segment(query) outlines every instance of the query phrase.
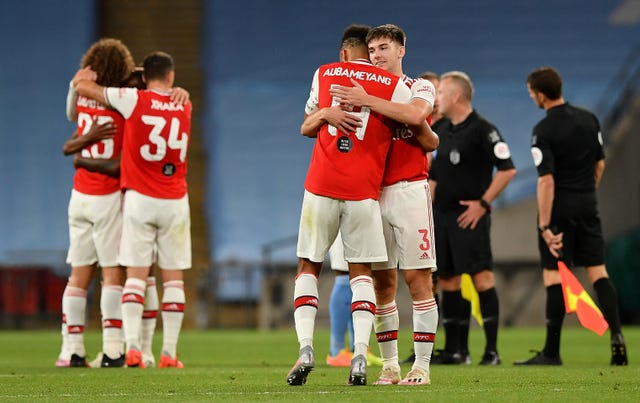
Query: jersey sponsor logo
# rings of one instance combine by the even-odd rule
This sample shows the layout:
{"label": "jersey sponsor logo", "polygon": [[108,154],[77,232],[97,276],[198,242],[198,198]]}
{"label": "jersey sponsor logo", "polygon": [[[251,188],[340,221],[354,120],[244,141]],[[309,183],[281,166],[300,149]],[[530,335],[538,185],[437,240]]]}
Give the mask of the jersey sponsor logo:
{"label": "jersey sponsor logo", "polygon": [[376,333],[376,336],[377,342],[381,343],[382,342],[386,342],[390,341],[397,340],[398,336],[398,331],[396,330],[392,330],[394,331],[388,331],[384,332]]}
{"label": "jersey sponsor logo", "polygon": [[317,297],[313,296],[302,296],[297,298],[296,298],[294,302],[294,309],[296,309],[303,306],[309,306],[317,308],[319,303]]}
{"label": "jersey sponsor logo", "polygon": [[510,151],[508,145],[504,142],[500,141],[494,145],[494,155],[499,159],[505,160],[511,157]]}
{"label": "jersey sponsor logo", "polygon": [[403,126],[396,126],[393,133],[392,140],[397,140],[406,139],[410,138],[414,136],[413,132],[405,125]]}
{"label": "jersey sponsor logo", "polygon": [[435,335],[434,333],[430,333],[414,332],[414,342],[428,342],[433,343],[435,340]]}
{"label": "jersey sponsor logo", "polygon": [[152,98],[151,103],[151,109],[155,110],[164,111],[184,111],[184,105],[173,103],[175,102],[163,102]]}
{"label": "jersey sponsor logo", "polygon": [[537,147],[533,147],[531,148],[531,152],[533,159],[534,163],[536,167],[540,165],[542,163],[543,157],[542,151]]}
{"label": "jersey sponsor logo", "polygon": [[328,68],[323,74],[323,77],[335,77],[337,76],[351,78],[359,80],[380,83],[386,85],[391,85],[392,81],[391,78],[380,74],[347,68],[339,67]]}
{"label": "jersey sponsor logo", "polygon": [[351,304],[351,310],[352,312],[359,311],[367,311],[372,313],[375,314],[375,304],[369,301],[356,301]]}

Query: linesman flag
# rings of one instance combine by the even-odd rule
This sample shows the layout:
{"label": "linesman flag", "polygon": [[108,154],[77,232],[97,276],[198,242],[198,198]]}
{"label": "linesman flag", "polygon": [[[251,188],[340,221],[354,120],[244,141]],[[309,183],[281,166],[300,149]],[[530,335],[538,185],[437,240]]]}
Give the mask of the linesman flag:
{"label": "linesman flag", "polygon": [[559,260],[558,263],[558,268],[560,276],[566,311],[568,313],[576,312],[578,319],[582,326],[592,331],[601,336],[605,333],[608,328],[608,324],[604,318],[602,313],[588,293],[584,289],[578,279],[574,276],[565,263]]}
{"label": "linesman flag", "polygon": [[472,279],[470,275],[466,273],[461,275],[461,293],[463,298],[467,300],[471,303],[471,314],[476,320],[480,327],[483,327],[483,320],[481,312],[479,300],[479,296],[476,289]]}

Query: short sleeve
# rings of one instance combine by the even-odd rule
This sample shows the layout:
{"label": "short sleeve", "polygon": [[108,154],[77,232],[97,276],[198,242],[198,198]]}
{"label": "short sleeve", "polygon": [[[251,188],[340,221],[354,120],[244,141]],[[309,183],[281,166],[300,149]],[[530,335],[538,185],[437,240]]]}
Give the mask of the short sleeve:
{"label": "short sleeve", "polygon": [[504,140],[496,127],[490,124],[489,123],[485,129],[485,134],[483,138],[484,147],[494,166],[499,170],[505,170],[515,168],[511,158],[511,154],[509,146]]}
{"label": "short sleeve", "polygon": [[531,145],[531,154],[539,176],[555,173],[555,163],[554,158],[548,138],[544,134],[537,126],[533,131]]}
{"label": "short sleeve", "polygon": [[319,108],[319,70],[317,69],[314,74],[310,91],[309,97],[305,105],[305,114],[310,115],[317,111]]}
{"label": "short sleeve", "polygon": [[412,99],[418,98],[428,102],[432,107],[435,103],[436,89],[430,81],[423,79],[418,79],[411,85]]}
{"label": "short sleeve", "polygon": [[122,114],[126,120],[130,117],[134,110],[138,100],[138,90],[134,88],[107,87],[105,90],[105,97],[109,105]]}

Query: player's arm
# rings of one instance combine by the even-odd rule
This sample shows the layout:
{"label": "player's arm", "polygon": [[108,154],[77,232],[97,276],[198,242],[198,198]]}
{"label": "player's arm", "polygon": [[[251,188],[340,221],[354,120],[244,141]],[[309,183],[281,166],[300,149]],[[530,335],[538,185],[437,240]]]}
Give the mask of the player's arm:
{"label": "player's arm", "polygon": [[555,234],[550,227],[553,202],[555,195],[555,182],[553,174],[546,174],[538,177],[537,188],[538,216],[538,227],[540,235],[548,246],[550,252],[554,257],[559,258],[560,256],[559,252],[562,247],[563,233]]}
{"label": "player's arm", "polygon": [[341,109],[340,106],[322,108],[309,115],[305,114],[305,118],[303,123],[301,126],[301,135],[308,137],[316,137],[318,131],[322,125],[329,124],[335,127],[340,131],[346,134],[351,133],[363,125],[361,119]]}
{"label": "player's arm", "polygon": [[76,153],[73,159],[74,167],[77,168],[81,167],[86,169],[92,172],[97,172],[105,174],[112,177],[117,178],[120,176],[120,159],[119,155],[116,159],[97,159],[81,157],[80,153]]}
{"label": "player's arm", "polygon": [[409,126],[419,144],[426,153],[429,153],[437,149],[439,142],[439,138],[437,134],[433,131],[426,121],[423,121],[420,125],[416,126]]}
{"label": "player's arm", "polygon": [[96,124],[94,120],[88,132],[84,135],[79,135],[77,129],[68,140],[63,144],[63,154],[67,156],[78,152],[89,145],[104,139],[113,138],[117,131],[116,127],[111,121],[100,125]]}
{"label": "player's arm", "polygon": [[364,106],[368,107],[372,110],[396,121],[412,126],[419,126],[433,112],[433,104],[419,98],[414,98],[408,103],[400,103],[391,101],[368,94],[358,82],[352,79],[353,87],[341,86],[340,85],[334,86],[330,89],[330,94],[341,101],[341,103],[357,106]]}
{"label": "player's arm", "polygon": [[605,163],[604,159],[601,159],[596,162],[594,169],[594,173],[595,185],[596,189],[598,187],[603,174],[605,169]]}

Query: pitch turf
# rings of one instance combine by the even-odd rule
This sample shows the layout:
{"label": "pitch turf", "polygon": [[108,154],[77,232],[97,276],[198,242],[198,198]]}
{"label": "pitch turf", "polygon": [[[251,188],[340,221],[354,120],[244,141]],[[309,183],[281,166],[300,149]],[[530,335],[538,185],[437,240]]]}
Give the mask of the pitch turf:
{"label": "pitch turf", "polygon": [[[0,331],[0,401],[147,401],[170,400],[183,402],[208,400],[229,402],[278,401],[431,402],[436,401],[459,402],[498,401],[513,402],[536,401],[581,402],[590,401],[640,401],[640,327],[628,327],[624,329],[628,348],[630,365],[626,367],[610,367],[608,335],[600,337],[582,328],[568,327],[563,330],[562,349],[563,367],[514,367],[512,361],[531,357],[529,349],[542,347],[545,331],[541,328],[502,329],[499,338],[499,347],[503,365],[495,367],[478,367],[484,341],[481,329],[472,329],[470,344],[474,364],[469,366],[431,366],[432,385],[420,387],[382,386],[347,387],[348,368],[331,368],[324,364],[328,343],[328,331],[317,331],[316,346],[316,369],[310,374],[307,385],[294,387],[286,385],[284,377],[297,357],[297,346],[294,329],[264,332],[243,330],[184,331],[180,340],[180,358],[185,364],[185,369],[99,369],[53,368],[60,343],[58,331]],[[96,331],[86,334],[87,349],[92,359],[100,346],[100,335]],[[409,331],[402,331],[400,345],[401,359],[410,353]],[[372,384],[380,368],[370,367],[368,381]],[[439,348],[443,340],[441,336],[435,344]],[[155,347],[160,348],[160,339],[156,337]],[[404,365],[403,374],[410,367]]]}

